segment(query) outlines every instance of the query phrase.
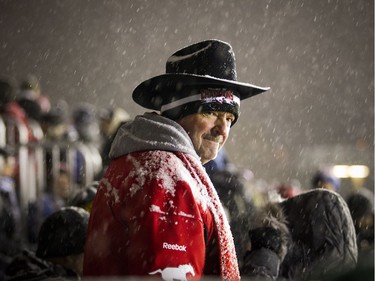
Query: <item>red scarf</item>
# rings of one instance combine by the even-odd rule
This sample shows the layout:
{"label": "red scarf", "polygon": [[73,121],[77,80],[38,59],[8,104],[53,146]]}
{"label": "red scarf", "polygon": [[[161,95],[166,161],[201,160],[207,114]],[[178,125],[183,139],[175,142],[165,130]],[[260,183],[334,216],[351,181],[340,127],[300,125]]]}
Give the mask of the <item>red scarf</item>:
{"label": "red scarf", "polygon": [[221,274],[222,279],[232,281],[240,280],[240,276],[237,258],[233,238],[227,218],[217,193],[211,181],[208,176],[203,170],[201,163],[198,163],[196,159],[187,154],[179,154],[179,158],[183,160],[193,176],[197,174],[199,178],[194,178],[199,182],[206,187],[207,192],[210,199],[208,206],[214,218],[217,227],[219,243]]}

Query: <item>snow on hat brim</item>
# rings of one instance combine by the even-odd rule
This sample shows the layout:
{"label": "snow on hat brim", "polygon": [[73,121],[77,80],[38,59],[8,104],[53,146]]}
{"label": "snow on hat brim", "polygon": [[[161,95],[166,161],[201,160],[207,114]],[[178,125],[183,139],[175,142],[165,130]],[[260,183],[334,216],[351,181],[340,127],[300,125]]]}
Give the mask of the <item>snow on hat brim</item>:
{"label": "snow on hat brim", "polygon": [[185,98],[190,95],[186,88],[223,88],[235,92],[236,96],[241,100],[254,96],[268,90],[268,87],[261,87],[254,85],[237,81],[237,76],[235,56],[231,45],[225,42],[214,39],[199,42],[185,47],[177,51],[169,57],[166,63],[166,69],[165,74],[154,77],[143,82],[134,89],[132,97],[134,101],[143,107],[154,110],[160,110],[163,105]]}

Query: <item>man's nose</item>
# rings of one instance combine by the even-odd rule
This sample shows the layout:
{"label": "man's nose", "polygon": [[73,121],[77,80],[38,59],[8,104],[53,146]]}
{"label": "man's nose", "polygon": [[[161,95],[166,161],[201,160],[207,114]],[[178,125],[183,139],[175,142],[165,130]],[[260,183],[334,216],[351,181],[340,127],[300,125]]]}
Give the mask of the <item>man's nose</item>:
{"label": "man's nose", "polygon": [[214,129],[217,134],[225,136],[227,135],[227,130],[229,127],[225,116],[219,116],[216,120]]}

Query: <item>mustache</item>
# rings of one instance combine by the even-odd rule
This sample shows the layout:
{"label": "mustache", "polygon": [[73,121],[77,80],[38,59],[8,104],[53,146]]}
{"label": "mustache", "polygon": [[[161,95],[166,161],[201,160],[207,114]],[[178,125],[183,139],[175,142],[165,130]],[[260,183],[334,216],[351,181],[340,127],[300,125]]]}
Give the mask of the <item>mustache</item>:
{"label": "mustache", "polygon": [[215,134],[209,133],[211,134],[206,134],[202,137],[207,140],[212,141],[219,143],[223,143],[224,141],[224,136],[223,136],[219,134]]}

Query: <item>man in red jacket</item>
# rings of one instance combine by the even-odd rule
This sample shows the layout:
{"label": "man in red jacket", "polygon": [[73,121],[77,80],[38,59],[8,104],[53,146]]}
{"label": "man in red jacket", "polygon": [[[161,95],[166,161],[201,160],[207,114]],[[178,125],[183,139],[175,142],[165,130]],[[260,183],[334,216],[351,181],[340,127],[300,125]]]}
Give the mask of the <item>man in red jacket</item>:
{"label": "man in red jacket", "polygon": [[229,44],[218,40],[207,40],[186,47],[174,53],[166,62],[166,74],[154,77],[138,85],[133,93],[133,100],[143,107],[160,112],[146,113],[125,124],[119,129],[111,147],[110,156],[112,160],[100,183],[91,213],[85,250],[84,265],[84,276],[148,276],[171,280],[199,279],[203,276],[219,276],[224,280],[240,280],[239,271],[232,235],[224,211],[217,194],[202,165],[215,157],[226,141],[231,127],[238,120],[240,101],[263,92],[269,89],[237,81],[234,53]]}

